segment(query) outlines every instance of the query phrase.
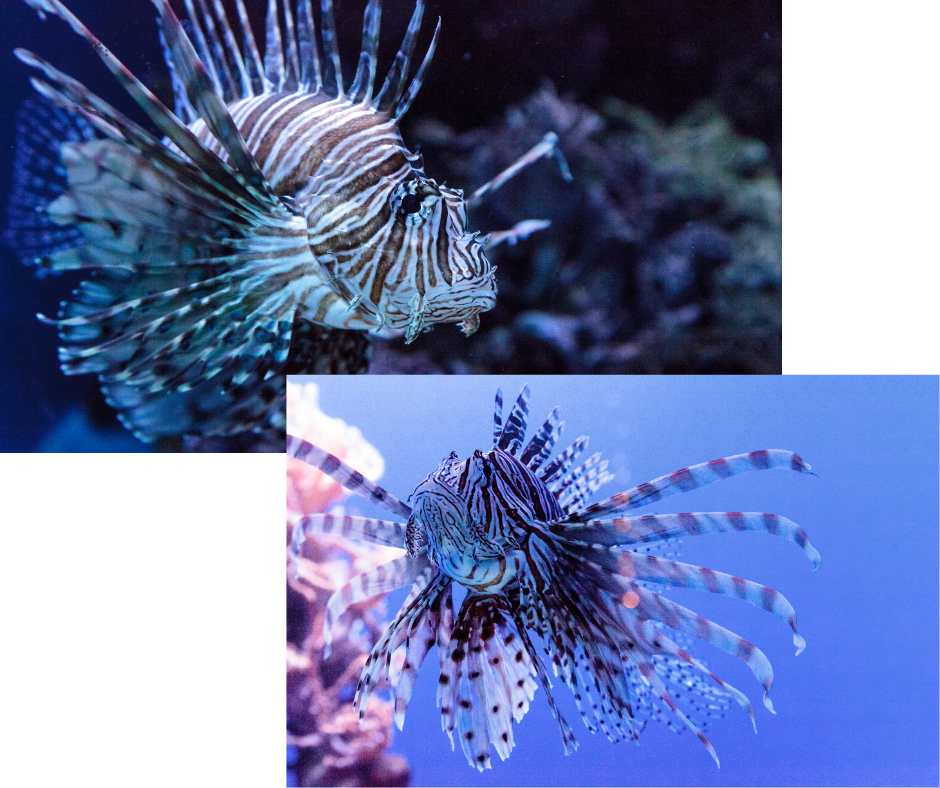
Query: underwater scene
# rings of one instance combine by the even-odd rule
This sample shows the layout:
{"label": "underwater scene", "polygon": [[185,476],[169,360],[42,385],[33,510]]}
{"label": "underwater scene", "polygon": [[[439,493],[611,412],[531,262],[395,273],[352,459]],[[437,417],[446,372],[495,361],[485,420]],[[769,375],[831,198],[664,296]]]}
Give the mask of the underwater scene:
{"label": "underwater scene", "polygon": [[938,381],[936,377],[605,377],[601,376],[297,377],[288,381],[287,556],[287,785],[937,785],[938,773]]}
{"label": "underwater scene", "polygon": [[691,373],[778,374],[781,370],[781,2],[687,2],[359,0],[7,0],[0,37],[0,151],[0,265],[4,270],[0,449],[27,451],[280,451],[284,437],[285,374],[638,374]]}

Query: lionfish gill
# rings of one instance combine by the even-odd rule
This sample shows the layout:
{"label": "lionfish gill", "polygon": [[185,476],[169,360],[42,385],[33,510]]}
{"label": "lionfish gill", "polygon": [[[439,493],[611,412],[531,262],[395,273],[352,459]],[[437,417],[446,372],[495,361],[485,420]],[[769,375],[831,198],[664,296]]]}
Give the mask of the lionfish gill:
{"label": "lionfish gill", "polygon": [[[735,576],[640,552],[645,547],[681,536],[748,530],[778,535],[799,545],[817,568],[821,559],[802,529],[782,515],[755,512],[717,512],[614,516],[740,473],[776,468],[810,474],[810,467],[795,453],[781,450],[754,451],[688,467],[588,506],[589,495],[612,478],[598,453],[574,467],[589,440],[583,436],[550,460],[563,426],[556,408],[531,439],[525,444],[529,390],[525,386],[503,422],[501,391],[496,394],[493,448],[462,461],[454,452],[412,492],[410,507],[332,455],[301,439],[288,437],[287,452],[408,522],[325,514],[289,515],[293,527],[291,549],[295,562],[309,533],[335,534],[406,549],[406,554],[354,578],[329,600],[324,634],[328,646],[331,626],[351,604],[413,583],[407,599],[367,659],[354,700],[361,718],[371,693],[383,676],[395,692],[394,715],[400,729],[420,665],[432,646],[437,645],[440,665],[437,697],[444,729],[453,744],[455,731],[469,763],[481,770],[490,767],[490,745],[505,760],[514,746],[513,723],[523,717],[540,685],[559,725],[566,755],[578,744],[554,700],[548,675],[531,633],[539,636],[556,676],[571,690],[587,729],[604,731],[612,741],[637,739],[646,719],[673,715],[697,734],[717,763],[715,749],[691,719],[695,697],[706,703],[733,698],[756,723],[751,703],[675,641],[696,639],[709,643],[744,661],[764,688],[763,704],[773,713],[768,694],[774,677],[766,655],[752,643],[653,591],[656,586],[691,588],[736,597],[772,613],[790,625],[798,654],[805,646],[791,604],[777,591]],[[455,616],[452,594],[456,583],[467,591]],[[678,701],[670,695],[669,684],[684,697]]]}
{"label": "lionfish gill", "polygon": [[351,84],[342,75],[332,0],[322,0],[318,37],[310,0],[268,0],[263,55],[249,23],[244,0],[233,0],[242,34],[238,37],[220,0],[183,0],[189,17],[186,30],[166,0],[154,0],[176,111],[165,106],[58,0],[24,0],[40,14],[58,16],[88,43],[164,137],[160,139],[39,56],[19,48],[15,56],[39,72],[31,83],[46,101],[31,101],[20,115],[18,169],[6,238],[23,260],[42,271],[91,270],[93,274],[63,303],[57,319],[40,318],[59,327],[61,368],[66,374],[97,373],[106,398],[126,426],[145,442],[185,429],[199,435],[221,435],[244,431],[261,417],[283,421],[282,409],[270,405],[283,397],[283,373],[296,316],[320,326],[414,339],[436,323],[455,322],[469,335],[496,301],[496,278],[483,248],[548,225],[534,219],[490,237],[467,231],[467,211],[533,160],[551,154],[570,178],[552,134],[468,198],[425,174],[421,157],[405,148],[398,126],[422,86],[438,39],[440,19],[414,78],[408,81],[425,4],[418,0],[400,48],[380,88],[376,80],[381,1],[370,0],[365,8],[361,52]]}

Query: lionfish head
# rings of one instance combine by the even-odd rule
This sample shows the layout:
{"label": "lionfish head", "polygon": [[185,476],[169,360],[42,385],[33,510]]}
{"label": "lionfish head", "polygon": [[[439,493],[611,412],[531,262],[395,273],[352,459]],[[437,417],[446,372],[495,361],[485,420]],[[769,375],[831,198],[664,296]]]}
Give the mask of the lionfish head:
{"label": "lionfish head", "polygon": [[454,529],[461,530],[467,516],[466,506],[459,494],[460,479],[465,463],[461,462],[455,453],[451,452],[438,469],[428,476],[414,491],[409,499],[412,506],[412,512],[406,528],[406,548],[413,557],[428,539],[429,534],[436,544],[441,541],[443,535]]}
{"label": "lionfish head", "polygon": [[402,250],[406,258],[406,275],[391,297],[389,315],[399,314],[402,325],[395,326],[390,319],[390,327],[406,328],[406,341],[410,342],[436,323],[459,322],[465,334],[472,334],[479,325],[479,314],[494,308],[497,291],[495,271],[484,254],[485,238],[465,231],[467,211],[463,193],[438,184],[419,170],[413,170],[409,177],[395,185],[388,199],[392,214],[403,240],[394,246]]}

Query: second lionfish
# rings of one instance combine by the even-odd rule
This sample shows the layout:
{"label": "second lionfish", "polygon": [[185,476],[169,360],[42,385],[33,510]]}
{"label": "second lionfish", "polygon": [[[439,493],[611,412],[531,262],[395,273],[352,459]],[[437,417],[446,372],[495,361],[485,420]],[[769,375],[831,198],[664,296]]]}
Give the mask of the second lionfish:
{"label": "second lionfish", "polygon": [[[469,335],[496,300],[495,272],[483,252],[488,240],[466,230],[467,210],[523,167],[542,156],[554,154],[568,175],[551,133],[516,163],[465,200],[462,192],[439,184],[424,172],[421,157],[406,150],[398,126],[417,95],[435,50],[440,24],[412,81],[408,78],[425,5],[418,1],[398,53],[380,89],[376,83],[381,1],[370,0],[365,11],[361,53],[351,85],[343,79],[332,0],[322,0],[319,41],[310,0],[268,0],[263,57],[250,26],[244,0],[234,2],[242,33],[240,45],[221,0],[183,0],[190,18],[188,34],[166,0],[154,0],[175,98],[175,112],[166,107],[58,0],[24,0],[41,14],[56,14],[84,38],[165,137],[158,138],[37,55],[20,48],[16,57],[41,72],[31,82],[50,104],[33,102],[21,116],[18,176],[7,237],[25,261],[51,271],[91,269],[95,272],[62,306],[58,319],[61,366],[66,374],[95,373],[123,422],[145,441],[169,434],[225,435],[240,432],[266,420],[283,429],[283,371],[297,317],[324,327],[414,338],[437,323],[456,322]],[[490,244],[546,226],[531,220],[491,238]]]}
{"label": "second lionfish", "polygon": [[[588,506],[588,497],[611,477],[597,454],[575,467],[589,440],[584,436],[550,460],[563,426],[556,408],[530,441],[525,443],[529,391],[526,386],[503,422],[501,393],[497,391],[493,448],[461,461],[454,452],[413,491],[410,507],[335,457],[298,438],[288,437],[287,453],[319,469],[349,489],[403,518],[407,523],[325,514],[293,516],[292,552],[296,560],[309,533],[331,533],[407,549],[406,554],[357,577],[333,595],[328,604],[324,635],[330,644],[330,627],[352,604],[412,583],[411,592],[366,661],[355,697],[361,714],[383,675],[395,690],[395,721],[401,728],[420,665],[432,646],[437,645],[440,663],[438,697],[443,727],[452,740],[455,732],[472,767],[490,768],[490,746],[505,760],[514,746],[513,721],[520,722],[540,685],[561,730],[566,755],[576,747],[575,736],[552,698],[551,683],[530,632],[540,636],[555,673],[571,690],[588,730],[604,730],[612,741],[636,737],[651,709],[669,711],[695,732],[718,763],[712,744],[681,708],[692,694],[707,705],[731,696],[755,722],[751,703],[675,641],[681,637],[703,640],[744,661],[764,687],[764,706],[773,711],[768,695],[774,677],[765,653],[746,640],[652,590],[656,586],[691,588],[741,598],[789,623],[798,654],[805,646],[791,605],[779,592],[739,577],[640,552],[645,547],[687,535],[751,530],[775,534],[798,544],[818,568],[820,557],[801,528],[783,516],[753,511],[614,516],[743,472],[781,468],[809,474],[810,468],[796,453],[780,450],[755,451],[685,468]],[[468,592],[455,616],[452,599],[455,583]],[[669,683],[685,697],[678,702],[669,694]]]}

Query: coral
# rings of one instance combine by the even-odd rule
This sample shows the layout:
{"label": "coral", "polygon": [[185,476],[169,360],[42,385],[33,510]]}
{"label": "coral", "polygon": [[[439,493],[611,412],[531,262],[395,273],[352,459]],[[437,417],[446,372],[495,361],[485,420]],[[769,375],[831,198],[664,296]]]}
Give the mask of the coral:
{"label": "coral", "polygon": [[[391,741],[392,709],[378,696],[370,702],[361,726],[351,702],[356,684],[370,649],[385,627],[383,601],[372,598],[354,605],[334,626],[330,655],[325,658],[323,630],[327,602],[331,594],[356,575],[399,555],[400,551],[329,536],[307,538],[297,569],[287,556],[287,707],[288,775],[297,785],[407,785],[411,773],[403,758],[385,753]],[[288,427],[291,432],[312,440],[377,479],[385,468],[381,455],[364,440],[359,430],[320,412],[316,384],[287,382]],[[289,458],[287,481],[288,511],[307,514],[324,511],[347,494],[343,487],[312,468]],[[291,524],[287,523],[287,545],[291,536]]]}

